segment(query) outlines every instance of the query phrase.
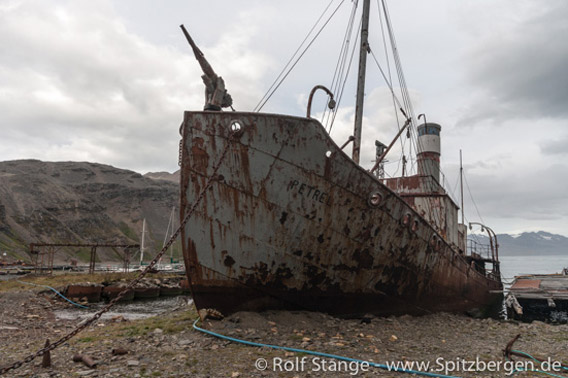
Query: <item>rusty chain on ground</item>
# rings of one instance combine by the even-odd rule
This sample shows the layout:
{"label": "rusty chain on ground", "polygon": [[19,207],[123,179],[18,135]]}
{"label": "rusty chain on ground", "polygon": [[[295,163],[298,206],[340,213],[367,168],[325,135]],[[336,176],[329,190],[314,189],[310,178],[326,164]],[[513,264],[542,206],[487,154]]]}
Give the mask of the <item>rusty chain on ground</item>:
{"label": "rusty chain on ground", "polygon": [[231,130],[225,147],[222,152],[218,162],[213,168],[213,172],[191,207],[180,224],[178,228],[168,241],[143,271],[133,280],[113,299],[103,308],[96,313],[90,318],[72,331],[58,340],[32,354],[28,355],[27,357],[8,366],[0,369],[0,376],[8,372],[8,371],[16,369],[42,355],[58,347],[98,320],[103,314],[109,310],[131,289],[150,271],[169,248],[175,241],[191,216],[203,198],[213,182],[218,179],[217,173],[230,147],[233,143],[241,134],[241,130]]}

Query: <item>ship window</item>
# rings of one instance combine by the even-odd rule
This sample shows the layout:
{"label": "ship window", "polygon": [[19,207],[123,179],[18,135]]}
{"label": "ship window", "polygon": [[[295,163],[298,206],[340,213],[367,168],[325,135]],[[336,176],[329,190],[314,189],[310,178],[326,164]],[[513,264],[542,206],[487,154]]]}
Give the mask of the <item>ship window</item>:
{"label": "ship window", "polygon": [[437,127],[433,127],[431,126],[429,127],[422,127],[418,132],[419,136],[428,135],[435,135],[439,136],[440,135],[440,131]]}
{"label": "ship window", "polygon": [[438,135],[439,137],[439,130],[435,127],[429,127],[428,134],[433,135]]}
{"label": "ship window", "polygon": [[330,158],[332,154],[332,152],[328,150],[325,154],[327,158]]}
{"label": "ship window", "polygon": [[373,192],[369,197],[368,202],[370,206],[375,207],[379,206],[381,204],[382,200],[382,196],[381,194],[377,192]]}
{"label": "ship window", "polygon": [[243,126],[241,122],[237,120],[232,120],[230,126],[230,130],[234,133],[240,132],[243,128]]}
{"label": "ship window", "polygon": [[437,243],[437,237],[434,235],[433,235],[430,240],[430,242],[429,242],[431,247],[434,248],[435,248],[435,247]]}
{"label": "ship window", "polygon": [[415,219],[412,224],[412,227],[411,228],[413,232],[416,232],[418,230],[419,224],[418,220]]}

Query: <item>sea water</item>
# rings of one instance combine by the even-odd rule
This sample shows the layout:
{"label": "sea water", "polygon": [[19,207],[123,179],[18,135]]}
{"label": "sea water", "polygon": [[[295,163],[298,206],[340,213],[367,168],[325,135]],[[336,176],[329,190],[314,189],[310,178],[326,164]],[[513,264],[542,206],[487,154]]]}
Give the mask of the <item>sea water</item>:
{"label": "sea water", "polygon": [[[568,256],[549,255],[547,256],[506,256],[500,257],[500,266],[505,292],[506,294],[515,276],[530,274],[548,274],[561,273],[564,268],[568,268]],[[568,313],[561,311],[552,311],[550,315],[549,321],[561,323],[568,323]]]}
{"label": "sea water", "polygon": [[557,255],[539,256],[533,255],[535,256],[500,256],[500,268],[503,281],[507,289],[515,276],[530,274],[548,274],[561,273],[564,268],[568,268],[568,256]]}

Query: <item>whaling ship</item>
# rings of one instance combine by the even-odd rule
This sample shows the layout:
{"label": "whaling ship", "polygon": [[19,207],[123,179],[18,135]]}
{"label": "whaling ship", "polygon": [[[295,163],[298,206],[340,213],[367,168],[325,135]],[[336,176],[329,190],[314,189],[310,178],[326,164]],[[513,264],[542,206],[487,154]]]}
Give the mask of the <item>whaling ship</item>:
{"label": "whaling ship", "polygon": [[[440,184],[440,125],[425,122],[417,126],[417,175],[384,179],[373,174],[390,148],[379,154],[375,168],[369,171],[359,165],[364,84],[359,84],[354,137],[348,140],[353,143],[353,156],[348,156],[333,140],[320,122],[309,117],[298,117],[257,112],[220,111],[232,103],[221,78],[217,76],[182,25],[184,32],[204,72],[203,79],[206,85],[206,103],[204,111],[186,111],[181,128],[181,217],[194,204],[205,185],[211,183],[182,232],[184,259],[194,301],[198,308],[214,308],[226,314],[242,310],[253,311],[278,308],[312,310],[347,316],[369,313],[381,315],[441,311],[486,313],[499,306],[502,296],[498,256],[481,256],[467,250],[467,227],[458,220],[458,207]],[[360,47],[359,78],[364,77],[367,42],[369,0],[364,0]],[[396,137],[407,127],[413,127],[411,116]]]}

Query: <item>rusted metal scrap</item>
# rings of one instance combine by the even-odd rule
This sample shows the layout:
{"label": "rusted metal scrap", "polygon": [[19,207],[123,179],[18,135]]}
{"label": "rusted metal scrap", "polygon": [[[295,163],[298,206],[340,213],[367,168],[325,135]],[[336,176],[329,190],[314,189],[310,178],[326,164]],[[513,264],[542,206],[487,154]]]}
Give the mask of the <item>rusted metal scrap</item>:
{"label": "rusted metal scrap", "polygon": [[207,319],[220,320],[222,320],[224,317],[221,312],[218,311],[214,309],[206,308],[208,309],[201,309],[198,311],[198,315],[199,315],[202,322]]}
{"label": "rusted metal scrap", "polygon": [[92,368],[96,367],[97,363],[89,356],[84,354],[75,354],[73,357],[73,361],[76,362],[80,362],[84,363],[87,367]]}
{"label": "rusted metal scrap", "polygon": [[[504,350],[503,348],[503,354],[506,358],[510,359],[512,355],[517,355],[512,349],[513,345],[521,336],[521,334],[518,334],[512,339],[508,342],[505,348]],[[521,357],[525,357],[527,356],[523,356]]]}
{"label": "rusted metal scrap", "polygon": [[[539,357],[533,356],[523,352],[519,351],[513,349],[513,344],[522,336],[519,334],[512,339],[508,342],[503,352],[504,357],[512,361],[512,356],[522,357],[526,359],[535,360],[541,363],[548,362],[550,361],[550,357],[546,358]],[[568,365],[562,364],[557,368],[568,369]]]}
{"label": "rusted metal scrap", "polygon": [[111,350],[112,355],[124,355],[129,353],[129,351],[127,349],[123,348],[115,348]]}

